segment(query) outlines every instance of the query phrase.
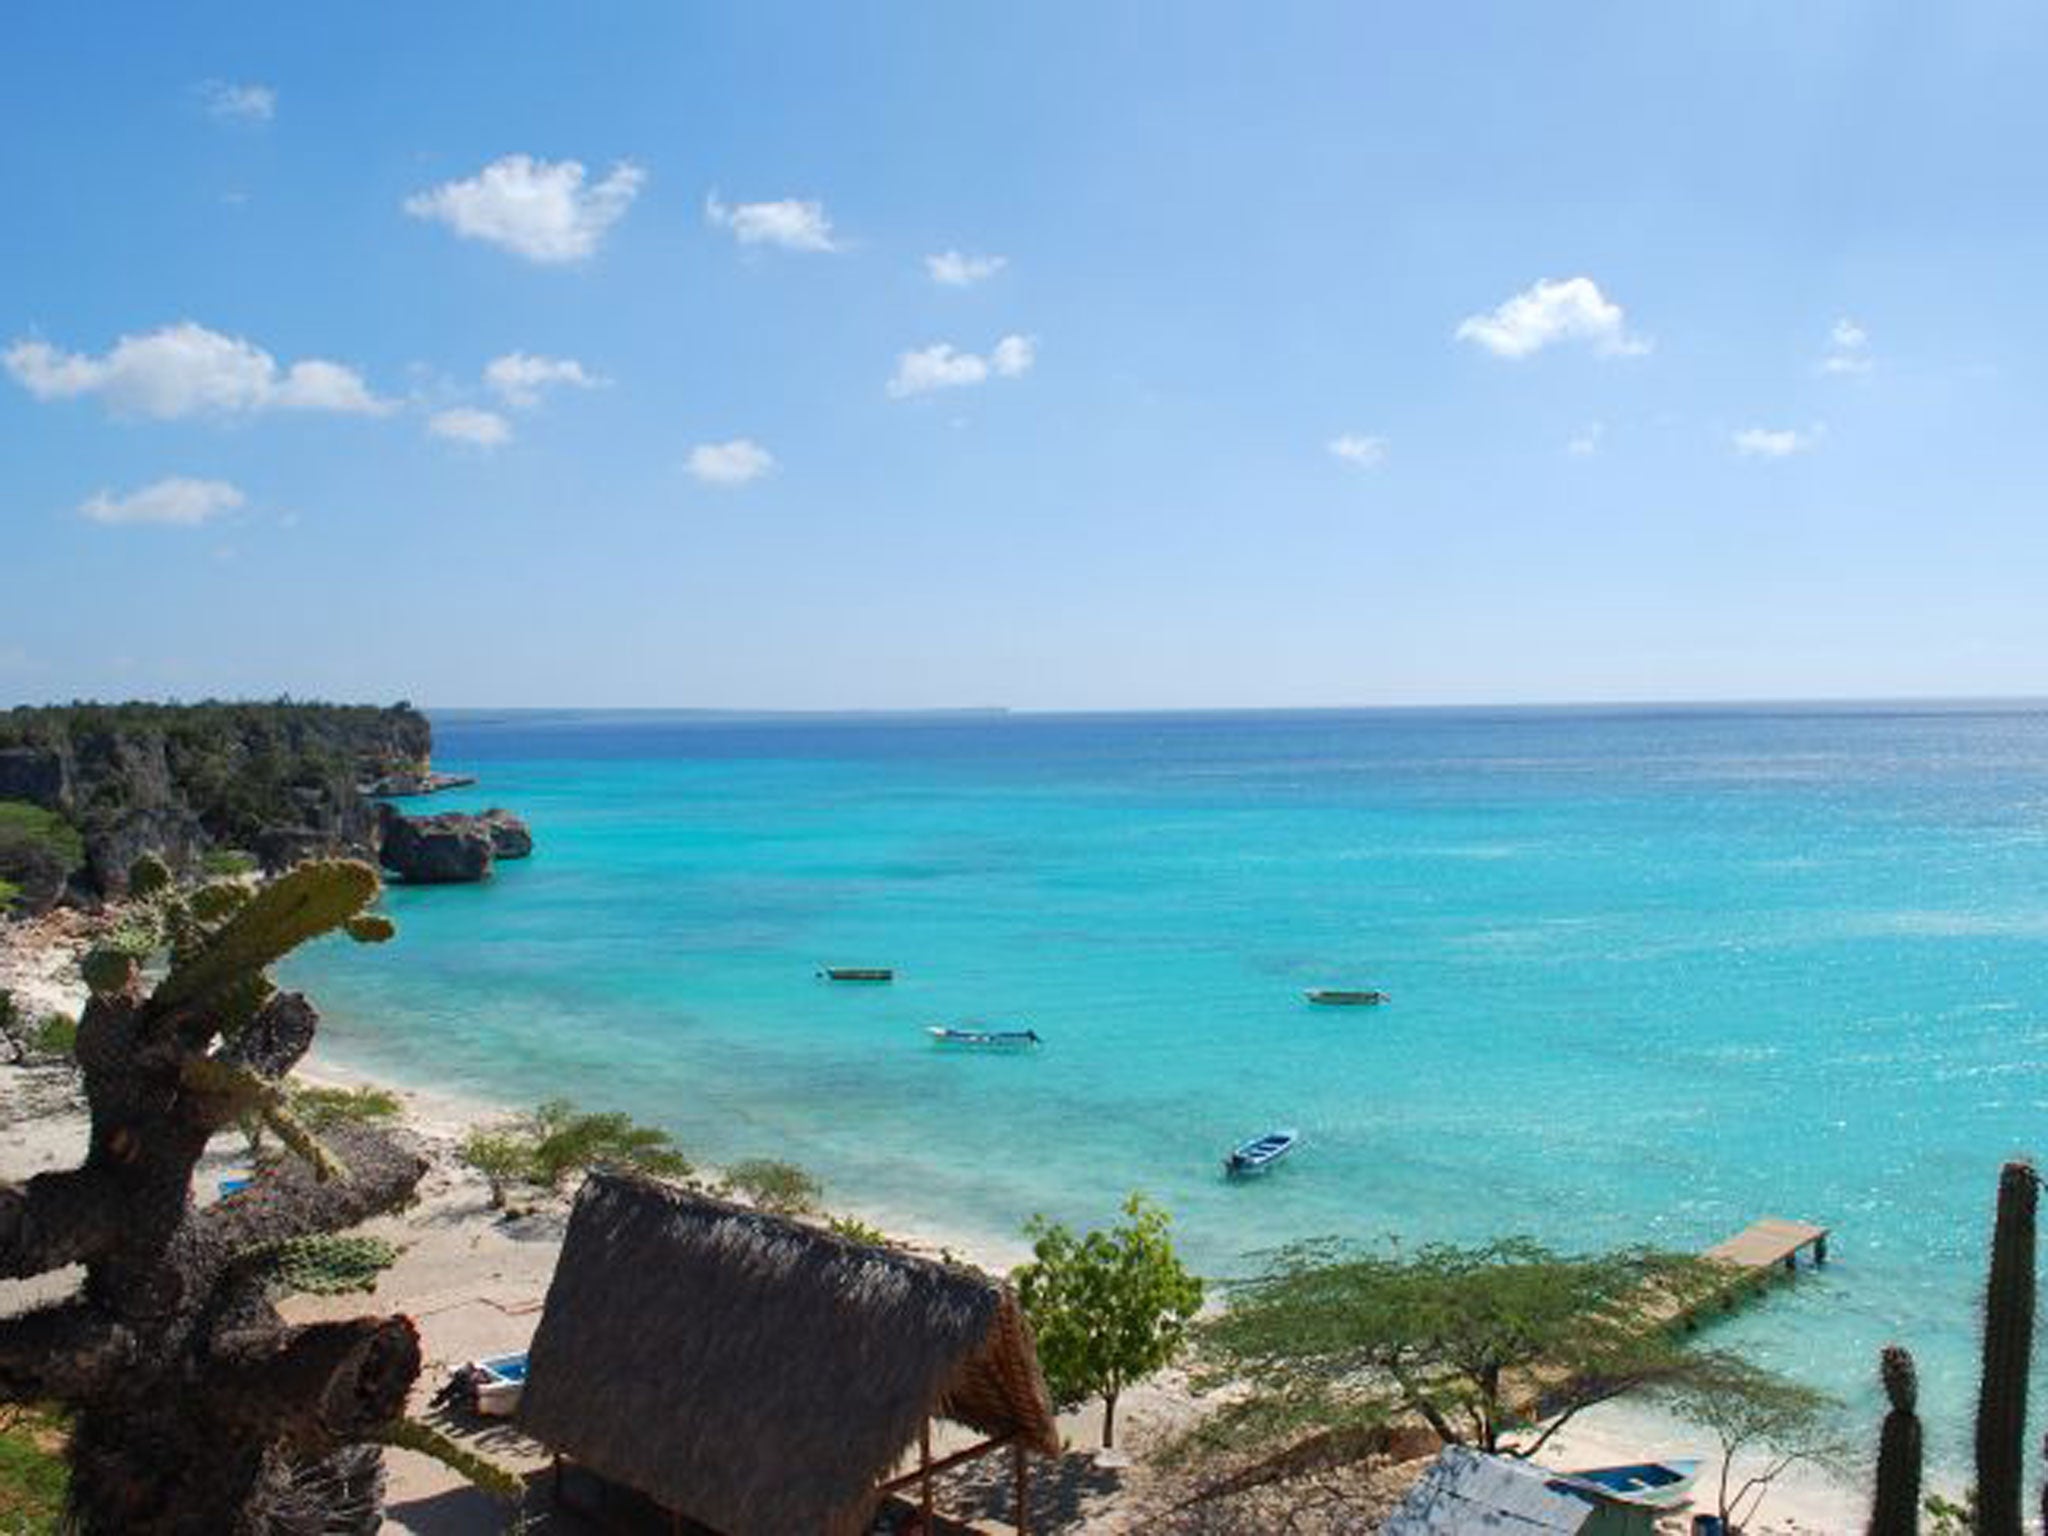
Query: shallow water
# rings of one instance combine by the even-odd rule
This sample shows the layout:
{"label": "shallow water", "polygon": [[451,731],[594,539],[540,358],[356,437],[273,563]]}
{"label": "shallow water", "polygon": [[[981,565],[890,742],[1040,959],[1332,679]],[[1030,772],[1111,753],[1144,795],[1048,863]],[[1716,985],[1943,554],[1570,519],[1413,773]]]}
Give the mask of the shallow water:
{"label": "shallow water", "polygon": [[[1563,1246],[1707,1244],[1768,1213],[1832,1225],[1835,1263],[1725,1328],[1728,1340],[1864,1404],[1879,1343],[1900,1338],[1921,1357],[1931,1438],[1948,1453],[1966,1443],[1984,1237],[1999,1161],[2042,1144],[2048,1058],[2048,711],[1946,708],[1883,710],[1470,711],[741,721],[666,715],[530,714],[437,716],[437,765],[480,773],[482,785],[430,808],[507,804],[530,818],[540,848],[483,887],[392,890],[401,940],[377,951],[331,944],[295,963],[331,1018],[325,1048],[370,1071],[522,1103],[557,1094],[662,1122],[706,1160],[773,1154],[818,1170],[836,1202],[915,1213],[931,1225],[1010,1241],[1033,1211],[1101,1224],[1124,1192],[1142,1188],[1172,1209],[1184,1247],[1212,1274],[1242,1269],[1246,1252],[1310,1234],[1465,1240],[1524,1230]],[[1037,1054],[976,1056],[931,1048],[922,1026],[972,1020],[1038,1029]],[[1304,1148],[1264,1180],[1226,1183],[1218,1160],[1241,1137],[1280,1123],[1301,1128]],[[1384,1009],[1310,1008],[1299,993],[1312,984],[1386,987]],[[895,965],[893,986],[832,986],[813,978],[819,963]]]}

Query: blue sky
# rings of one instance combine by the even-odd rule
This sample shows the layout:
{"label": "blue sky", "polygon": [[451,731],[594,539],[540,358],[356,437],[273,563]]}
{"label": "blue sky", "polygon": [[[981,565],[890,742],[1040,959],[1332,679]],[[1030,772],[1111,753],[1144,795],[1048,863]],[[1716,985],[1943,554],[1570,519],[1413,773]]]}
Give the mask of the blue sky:
{"label": "blue sky", "polygon": [[17,8],[1,53],[0,703],[80,696],[302,695],[486,705],[1145,707],[2041,693],[2048,650],[2040,365],[2048,339],[2048,25],[2031,5],[1387,5],[105,5]]}

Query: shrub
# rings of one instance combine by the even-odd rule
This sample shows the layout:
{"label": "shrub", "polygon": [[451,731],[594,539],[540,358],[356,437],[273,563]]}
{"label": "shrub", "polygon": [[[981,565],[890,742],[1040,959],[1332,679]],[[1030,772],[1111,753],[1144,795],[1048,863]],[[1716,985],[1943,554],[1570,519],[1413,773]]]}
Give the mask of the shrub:
{"label": "shrub", "polygon": [[724,1173],[724,1193],[744,1195],[757,1208],[780,1214],[799,1215],[816,1211],[824,1188],[817,1178],[796,1164],[772,1159],[747,1159],[729,1166]]}
{"label": "shrub", "polygon": [[69,1479],[62,1448],[68,1436],[68,1426],[62,1416],[41,1407],[0,1407],[0,1530],[15,1536],[50,1536],[64,1528],[62,1521]]}
{"label": "shrub", "polygon": [[600,1165],[616,1165],[663,1176],[682,1177],[691,1173],[691,1166],[665,1130],[638,1124],[621,1112],[584,1113],[565,1100],[555,1100],[538,1107],[532,1120],[538,1137],[531,1156],[536,1181],[555,1191],[572,1175]]}
{"label": "shrub", "polygon": [[870,1246],[881,1247],[895,1246],[893,1239],[880,1229],[856,1217],[850,1216],[834,1216],[827,1219],[826,1226],[831,1232],[850,1241]]}
{"label": "shrub", "polygon": [[259,866],[255,857],[245,852],[229,849],[216,849],[205,853],[201,860],[202,869],[209,875],[219,877],[237,877],[255,872]]}
{"label": "shrub", "polygon": [[46,1016],[30,1035],[28,1045],[33,1054],[49,1057],[71,1057],[75,1049],[78,1025],[75,1019],[60,1012],[52,1012]]}
{"label": "shrub", "polygon": [[686,1177],[693,1169],[667,1131],[639,1124],[621,1112],[590,1113],[578,1110],[569,1100],[550,1100],[516,1122],[472,1131],[458,1155],[490,1181],[492,1206],[503,1207],[509,1186],[525,1183],[556,1192],[573,1175],[597,1166],[618,1166],[667,1177]]}
{"label": "shrub", "polygon": [[516,1130],[489,1130],[478,1128],[470,1133],[460,1147],[458,1155],[462,1161],[485,1177],[489,1186],[491,1206],[496,1210],[505,1207],[507,1190],[515,1184],[529,1182],[532,1176],[533,1138]]}
{"label": "shrub", "polygon": [[83,842],[76,828],[59,815],[25,802],[0,800],[0,882],[8,889],[0,899],[0,909],[22,898],[43,901],[56,898],[69,876],[84,863]]}
{"label": "shrub", "polygon": [[352,1087],[295,1086],[289,1091],[288,1106],[296,1118],[310,1130],[317,1133],[342,1124],[375,1124],[395,1120],[402,1112],[402,1103],[390,1090],[368,1085]]}

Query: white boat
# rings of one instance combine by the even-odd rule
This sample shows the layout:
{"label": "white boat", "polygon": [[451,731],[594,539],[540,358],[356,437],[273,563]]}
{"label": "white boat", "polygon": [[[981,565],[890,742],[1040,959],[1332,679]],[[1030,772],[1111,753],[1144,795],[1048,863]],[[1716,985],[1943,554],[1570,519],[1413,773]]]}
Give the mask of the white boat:
{"label": "white boat", "polygon": [[1386,992],[1375,989],[1312,988],[1303,993],[1308,1003],[1325,1006],[1371,1006],[1385,1004],[1391,1000]]}
{"label": "white boat", "polygon": [[968,1029],[940,1026],[929,1026],[926,1031],[935,1044],[990,1049],[1026,1049],[1038,1046],[1043,1042],[1034,1030],[992,1030]]}
{"label": "white boat", "polygon": [[475,1373],[474,1389],[477,1414],[490,1417],[512,1417],[516,1412],[522,1396],[527,1373],[528,1354],[521,1353],[477,1360],[469,1363],[469,1369]]}
{"label": "white boat", "polygon": [[1299,1133],[1291,1128],[1267,1132],[1243,1142],[1230,1153],[1224,1162],[1225,1173],[1232,1175],[1245,1175],[1263,1172],[1293,1151],[1299,1142]]}

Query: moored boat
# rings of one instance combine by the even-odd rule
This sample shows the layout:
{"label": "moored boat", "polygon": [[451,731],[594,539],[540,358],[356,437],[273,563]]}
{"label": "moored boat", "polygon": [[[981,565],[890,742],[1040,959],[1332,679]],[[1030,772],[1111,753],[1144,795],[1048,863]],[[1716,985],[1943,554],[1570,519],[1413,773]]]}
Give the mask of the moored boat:
{"label": "moored boat", "polygon": [[1303,993],[1308,1003],[1327,1006],[1367,1006],[1384,1004],[1390,1001],[1390,995],[1383,991],[1374,989],[1312,988]]}
{"label": "moored boat", "polygon": [[822,966],[818,973],[821,978],[836,982],[892,982],[894,977],[894,969],[886,967],[835,966]]}
{"label": "moored boat", "polygon": [[1565,1472],[1563,1476],[1576,1481],[1591,1484],[1609,1494],[1637,1504],[1663,1508],[1675,1506],[1686,1501],[1702,1466],[1699,1459],[1678,1459],[1668,1461],[1631,1464]]}
{"label": "moored boat", "polygon": [[1226,1174],[1239,1175],[1262,1172],[1293,1151],[1299,1141],[1299,1133],[1291,1128],[1267,1132],[1243,1142],[1223,1160]]}
{"label": "moored boat", "polygon": [[1043,1042],[1034,1029],[1014,1030],[992,1030],[966,1029],[942,1026],[929,1026],[926,1031],[936,1044],[995,1049],[1015,1049],[1036,1047]]}

